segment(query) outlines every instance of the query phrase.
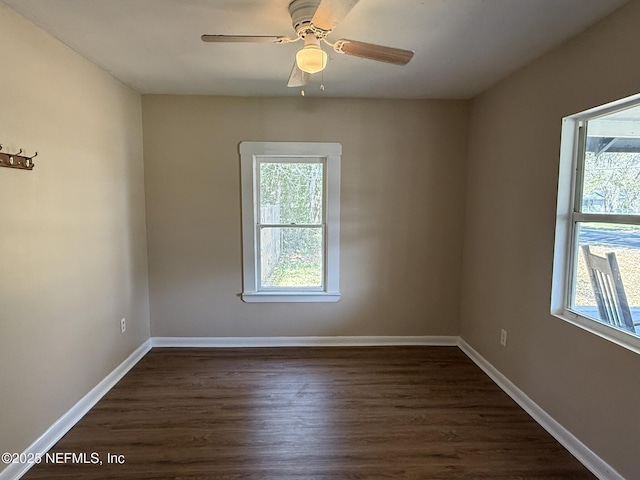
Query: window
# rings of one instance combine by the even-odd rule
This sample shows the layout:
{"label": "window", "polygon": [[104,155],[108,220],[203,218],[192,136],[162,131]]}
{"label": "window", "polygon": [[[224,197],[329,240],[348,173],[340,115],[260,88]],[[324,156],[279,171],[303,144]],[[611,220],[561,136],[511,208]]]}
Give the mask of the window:
{"label": "window", "polygon": [[640,353],[640,95],[568,117],[563,120],[552,297],[552,313],[557,316],[632,350]]}
{"label": "window", "polygon": [[334,302],[340,300],[339,285],[340,172],[341,145],[336,143],[251,142],[242,142],[240,146],[242,187],[243,285],[242,299],[246,302]]}

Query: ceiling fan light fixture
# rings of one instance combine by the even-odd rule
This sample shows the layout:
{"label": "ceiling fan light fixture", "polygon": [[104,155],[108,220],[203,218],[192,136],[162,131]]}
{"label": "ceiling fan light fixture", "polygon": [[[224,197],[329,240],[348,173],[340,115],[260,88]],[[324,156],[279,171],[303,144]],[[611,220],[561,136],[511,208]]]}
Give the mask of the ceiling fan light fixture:
{"label": "ceiling fan light fixture", "polygon": [[313,35],[307,35],[305,38],[305,45],[296,55],[296,63],[299,69],[310,74],[316,73],[321,71],[326,67],[327,61],[327,55],[320,46],[320,40]]}

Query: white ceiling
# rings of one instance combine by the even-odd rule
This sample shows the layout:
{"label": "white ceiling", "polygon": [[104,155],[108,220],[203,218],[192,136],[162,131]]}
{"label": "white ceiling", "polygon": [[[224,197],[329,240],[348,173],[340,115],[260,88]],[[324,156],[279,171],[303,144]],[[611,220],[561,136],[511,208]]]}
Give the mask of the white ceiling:
{"label": "white ceiling", "polygon": [[[294,35],[287,7],[291,0],[2,0],[8,5],[90,60],[141,93],[205,94],[255,96],[300,95],[299,89],[286,87],[295,54],[302,44],[205,44],[200,39],[200,34]],[[395,98],[471,98],[513,71],[583,30],[624,4],[628,0],[361,0],[328,39],[346,38],[414,50],[416,55],[407,66],[402,67],[341,55],[331,51],[323,80],[326,90],[320,93],[321,74],[314,75],[305,90],[308,95]]]}

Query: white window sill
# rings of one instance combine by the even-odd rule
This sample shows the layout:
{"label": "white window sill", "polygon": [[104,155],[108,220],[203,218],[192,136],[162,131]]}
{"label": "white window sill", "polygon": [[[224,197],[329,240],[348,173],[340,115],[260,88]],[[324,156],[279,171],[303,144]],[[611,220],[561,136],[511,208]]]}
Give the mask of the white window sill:
{"label": "white window sill", "polygon": [[292,292],[262,292],[242,293],[242,299],[244,302],[251,303],[268,302],[273,303],[297,303],[326,302],[335,302],[339,301],[341,297],[340,293],[314,292]]}
{"label": "white window sill", "polygon": [[561,309],[550,313],[556,317],[566,321],[600,337],[636,353],[640,354],[640,338],[637,337],[627,332],[589,318],[567,309]]}

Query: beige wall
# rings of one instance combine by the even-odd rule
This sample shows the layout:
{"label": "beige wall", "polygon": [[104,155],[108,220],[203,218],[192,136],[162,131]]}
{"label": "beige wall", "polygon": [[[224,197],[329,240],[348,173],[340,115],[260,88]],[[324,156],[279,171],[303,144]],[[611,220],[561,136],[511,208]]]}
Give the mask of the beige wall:
{"label": "beige wall", "polygon": [[[21,452],[145,340],[149,334],[140,96],[8,9],[0,3],[0,141],[8,152],[23,148],[29,154],[40,152],[32,172],[0,168],[0,452]],[[119,319],[127,317],[128,331],[120,335]]]}
{"label": "beige wall", "polygon": [[[149,260],[150,304],[153,336],[303,336],[326,335],[457,335],[458,313],[461,263],[464,174],[467,130],[467,101],[399,101],[296,98],[292,99],[180,96],[143,96],[143,114]],[[241,302],[241,235],[239,161],[238,144],[244,140],[341,142],[343,147],[341,203],[341,301],[331,304],[248,304]]]}
{"label": "beige wall", "polygon": [[[637,60],[637,47],[640,43],[640,2],[635,1],[585,33],[513,75],[474,100],[471,113],[464,257],[461,336],[557,420],[627,478],[638,478],[638,446],[640,442],[640,363],[638,355],[549,315],[556,196],[561,122],[563,117],[640,91],[640,64]],[[500,328],[508,330],[508,348],[499,347]]]}

